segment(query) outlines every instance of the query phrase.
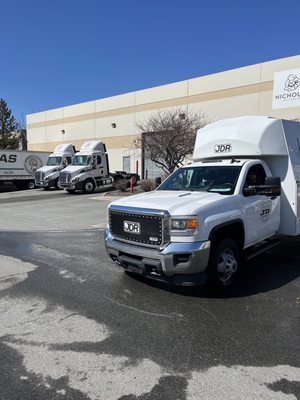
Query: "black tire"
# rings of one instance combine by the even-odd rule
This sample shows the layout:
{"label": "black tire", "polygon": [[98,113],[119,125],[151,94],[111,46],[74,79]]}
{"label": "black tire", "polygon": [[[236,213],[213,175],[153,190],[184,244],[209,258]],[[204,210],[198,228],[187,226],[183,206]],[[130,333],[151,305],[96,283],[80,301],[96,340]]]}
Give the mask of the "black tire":
{"label": "black tire", "polygon": [[26,182],[24,181],[14,181],[14,185],[19,189],[22,190],[26,189]]}
{"label": "black tire", "polygon": [[21,180],[19,181],[15,181],[14,183],[17,188],[22,190],[33,189],[36,187],[34,181]]}
{"label": "black tire", "polygon": [[225,290],[232,287],[236,281],[240,270],[240,250],[237,244],[234,240],[230,239],[225,239],[216,243],[212,246],[208,269],[207,273],[208,281],[209,286],[213,289],[217,291]]}
{"label": "black tire", "polygon": [[28,181],[27,183],[27,187],[28,189],[32,189],[36,188],[35,182],[33,181]]}
{"label": "black tire", "polygon": [[92,179],[90,179],[86,180],[83,184],[82,189],[83,187],[83,192],[86,193],[93,193],[95,189],[95,184]]}
{"label": "black tire", "polygon": [[123,179],[118,178],[114,178],[114,180],[113,185],[115,189],[118,189],[118,186],[122,180]]}

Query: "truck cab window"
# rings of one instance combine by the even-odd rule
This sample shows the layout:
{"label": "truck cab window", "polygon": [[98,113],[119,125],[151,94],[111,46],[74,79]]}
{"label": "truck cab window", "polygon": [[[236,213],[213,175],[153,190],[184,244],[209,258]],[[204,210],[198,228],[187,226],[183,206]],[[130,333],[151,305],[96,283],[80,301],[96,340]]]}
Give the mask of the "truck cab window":
{"label": "truck cab window", "polygon": [[165,182],[163,182],[157,190],[176,190],[197,191],[216,192],[220,194],[229,195],[234,193],[236,184],[241,168],[240,166],[225,166],[223,167],[209,166],[181,168],[174,172]]}
{"label": "truck cab window", "polygon": [[263,185],[265,182],[266,174],[264,169],[262,165],[260,164],[256,164],[250,168],[247,174],[245,183],[244,187],[247,187],[257,185]]}
{"label": "truck cab window", "polygon": [[62,158],[63,157],[57,156],[53,156],[48,158],[47,163],[46,165],[49,166],[59,166],[61,164]]}
{"label": "truck cab window", "polygon": [[73,157],[72,164],[73,165],[89,165],[91,161],[91,156],[89,155],[76,155]]}

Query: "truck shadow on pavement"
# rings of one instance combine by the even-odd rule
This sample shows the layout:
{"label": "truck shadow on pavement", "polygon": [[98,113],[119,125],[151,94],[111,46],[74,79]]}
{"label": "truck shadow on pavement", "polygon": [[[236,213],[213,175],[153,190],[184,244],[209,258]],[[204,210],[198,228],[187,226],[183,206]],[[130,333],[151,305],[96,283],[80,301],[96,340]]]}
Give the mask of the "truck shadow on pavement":
{"label": "truck shadow on pavement", "polygon": [[[148,285],[185,296],[199,297],[208,298],[206,297],[225,298],[238,298],[245,297],[278,289],[300,278],[300,248],[299,243],[291,242],[283,242],[280,246],[257,257],[251,261],[242,263],[241,269],[238,281],[233,287],[225,291],[216,293],[205,286],[194,286],[190,287],[172,286],[162,282],[158,282],[151,279],[147,279],[142,276],[130,274],[131,277]],[[297,298],[300,304],[300,289]]]}

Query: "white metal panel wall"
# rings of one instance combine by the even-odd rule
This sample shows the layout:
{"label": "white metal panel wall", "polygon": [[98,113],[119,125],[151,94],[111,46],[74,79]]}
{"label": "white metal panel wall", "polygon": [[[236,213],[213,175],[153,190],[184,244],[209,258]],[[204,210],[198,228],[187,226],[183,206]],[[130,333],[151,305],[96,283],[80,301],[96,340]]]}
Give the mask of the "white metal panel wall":
{"label": "white metal panel wall", "polygon": [[91,114],[95,112],[95,101],[90,101],[92,102],[87,102],[79,104],[68,106],[63,108],[63,116],[64,118],[75,117],[79,115],[84,115]]}
{"label": "white metal panel wall", "polygon": [[100,99],[95,101],[95,112],[100,112],[117,109],[122,108],[131,107],[135,105],[135,92],[131,92],[131,93],[121,95],[113,96],[108,98]]}
{"label": "white metal panel wall", "polygon": [[67,142],[65,141],[72,143],[72,140],[89,140],[95,136],[94,131],[95,133],[95,124],[94,120],[88,120],[84,121],[79,121],[71,123],[66,123],[64,126],[65,133],[64,136],[64,141]]}
{"label": "white metal panel wall", "polygon": [[156,102],[168,100],[182,97],[186,97],[188,94],[187,87],[188,89],[188,81],[182,81],[175,83],[161,86],[149,89],[137,91],[136,94],[136,105],[146,104]]}
{"label": "white metal panel wall", "polygon": [[30,131],[30,143],[33,144],[37,144],[46,143],[47,141],[47,127],[43,126],[45,127],[32,128]]}
{"label": "white metal panel wall", "polygon": [[189,96],[197,95],[203,93],[218,91],[228,89],[250,85],[260,82],[260,64],[256,65],[240,68],[237,70],[232,70],[218,73],[189,80]]}
{"label": "white metal panel wall", "polygon": [[113,172],[117,170],[122,170],[123,168],[123,150],[121,149],[111,149],[113,150],[108,150],[109,164],[110,173],[111,172]]}
{"label": "white metal panel wall", "polygon": [[43,123],[47,120],[46,115],[46,111],[44,112],[39,112],[32,114],[26,116],[26,124],[29,125],[27,124],[39,123]]}
{"label": "white metal panel wall", "polygon": [[[135,125],[134,114],[130,112],[130,114],[114,116],[110,117],[98,118],[95,121],[95,132],[96,136],[101,137],[105,137],[124,136],[133,135],[135,131]],[[113,123],[117,125],[114,129],[112,126]]]}

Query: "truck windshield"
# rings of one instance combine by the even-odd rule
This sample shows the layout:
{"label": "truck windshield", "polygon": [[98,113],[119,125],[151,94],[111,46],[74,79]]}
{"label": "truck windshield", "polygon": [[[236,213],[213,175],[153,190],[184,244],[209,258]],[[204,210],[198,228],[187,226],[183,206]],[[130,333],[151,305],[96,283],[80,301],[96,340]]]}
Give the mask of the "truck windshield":
{"label": "truck windshield", "polygon": [[193,167],[181,168],[177,170],[161,184],[157,190],[172,190],[177,191],[181,190],[190,191],[197,191],[216,192],[220,194],[227,195],[233,194],[241,168],[240,166],[201,166],[199,167]]}
{"label": "truck windshield", "polygon": [[47,161],[47,166],[57,166],[61,165],[62,159],[62,157],[58,157],[52,156],[54,157],[49,157]]}
{"label": "truck windshield", "polygon": [[90,164],[91,156],[89,155],[75,155],[72,160],[72,165],[88,165]]}

